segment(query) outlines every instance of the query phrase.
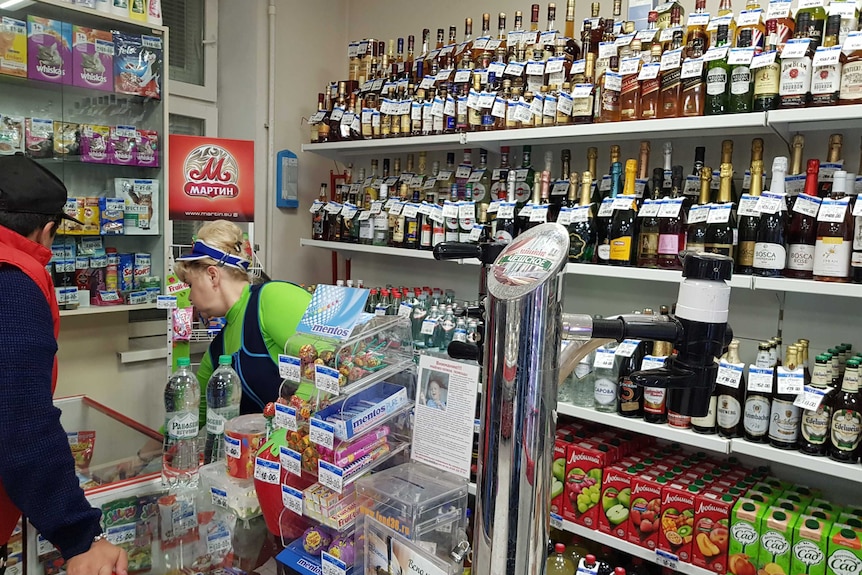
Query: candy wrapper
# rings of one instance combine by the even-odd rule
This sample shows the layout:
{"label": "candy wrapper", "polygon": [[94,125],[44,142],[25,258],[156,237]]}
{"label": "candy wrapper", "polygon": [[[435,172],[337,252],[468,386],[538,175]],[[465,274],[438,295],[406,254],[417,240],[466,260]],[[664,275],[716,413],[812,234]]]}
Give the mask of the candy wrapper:
{"label": "candy wrapper", "polygon": [[193,310],[190,308],[176,308],[172,310],[173,341],[190,341],[192,326]]}
{"label": "candy wrapper", "polygon": [[85,472],[88,470],[93,454],[96,436],[96,431],[80,431],[76,432],[67,432],[67,436],[69,443],[75,462],[76,471]]}

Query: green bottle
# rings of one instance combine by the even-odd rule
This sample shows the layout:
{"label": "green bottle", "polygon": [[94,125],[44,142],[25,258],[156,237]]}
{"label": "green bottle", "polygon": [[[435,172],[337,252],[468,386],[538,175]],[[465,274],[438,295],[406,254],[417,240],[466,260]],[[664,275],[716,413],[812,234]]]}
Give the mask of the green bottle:
{"label": "green bottle", "polygon": [[[730,72],[729,108],[728,113],[743,113],[752,111],[753,101],[753,75],[749,63],[745,64],[736,64],[731,67]],[[750,48],[752,44],[752,29],[744,29],[739,32],[738,43],[738,48]]]}
{"label": "green bottle", "polygon": [[[729,105],[729,88],[730,70],[726,57],[710,61],[708,65],[706,79],[706,90],[705,115],[719,115],[727,113]],[[728,35],[729,27],[723,24],[718,27],[716,47],[728,47]]]}

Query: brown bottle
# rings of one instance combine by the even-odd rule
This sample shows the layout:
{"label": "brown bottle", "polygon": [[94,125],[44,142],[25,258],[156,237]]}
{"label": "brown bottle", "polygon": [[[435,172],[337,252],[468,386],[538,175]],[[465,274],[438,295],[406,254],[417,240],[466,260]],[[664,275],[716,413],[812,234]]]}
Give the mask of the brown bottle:
{"label": "brown bottle", "polygon": [[834,389],[830,387],[831,379],[831,368],[827,355],[818,355],[815,359],[815,364],[810,385],[823,393],[823,398],[817,410],[803,410],[800,427],[799,451],[808,455],[823,456],[827,454],[829,447],[830,425],[832,417],[834,396]]}
{"label": "brown bottle", "polygon": [[[659,112],[659,118],[675,118],[681,116],[681,65],[675,68],[666,70],[661,73],[660,105]],[[671,50],[675,50],[682,47],[682,40],[683,34],[681,30],[676,30],[673,35]]]}
{"label": "brown bottle", "polygon": [[859,370],[860,362],[855,358],[847,361],[841,389],[836,398],[830,426],[830,436],[831,442],[830,457],[838,462],[855,463],[858,458],[858,449],[862,435],[862,407],[859,392]]}

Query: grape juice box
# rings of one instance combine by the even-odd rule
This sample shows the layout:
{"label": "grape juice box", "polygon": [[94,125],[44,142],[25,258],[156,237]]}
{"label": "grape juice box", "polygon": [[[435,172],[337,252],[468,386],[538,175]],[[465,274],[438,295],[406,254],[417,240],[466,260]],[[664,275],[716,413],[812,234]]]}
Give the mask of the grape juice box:
{"label": "grape juice box", "polygon": [[656,549],[658,541],[658,532],[660,525],[660,520],[662,489],[662,485],[655,476],[643,473],[632,478],[631,485],[631,505],[627,530],[627,541],[652,550]]}
{"label": "grape juice box", "polygon": [[804,573],[808,575],[826,575],[826,556],[832,522],[812,515],[801,515],[797,521],[793,535],[791,563],[791,573],[799,574]]}
{"label": "grape juice box", "polygon": [[725,575],[727,571],[727,563],[729,540],[729,522],[735,499],[731,496],[707,491],[696,495],[694,513],[694,539],[692,543],[691,564],[714,572],[719,575]]}
{"label": "grape juice box", "polygon": [[602,509],[598,516],[598,527],[601,532],[613,535],[621,539],[626,539],[631,500],[631,479],[637,475],[635,469],[620,465],[613,465],[604,469],[602,485]]}
{"label": "grape juice box", "polygon": [[792,543],[794,531],[799,514],[785,507],[772,505],[768,508],[761,523],[760,545],[757,562],[758,569],[763,569],[768,575],[789,575],[792,555]]}
{"label": "grape juice box", "polygon": [[0,45],[0,74],[22,77],[27,77],[28,62],[27,57],[27,22],[3,15],[0,19],[0,36],[4,40]]}
{"label": "grape juice box", "polygon": [[74,25],[72,29],[73,48],[72,53],[72,85],[104,91],[113,92],[113,68],[114,44],[111,32]]}
{"label": "grape juice box", "polygon": [[680,560],[687,563],[691,562],[691,545],[693,538],[696,495],[698,488],[682,485],[678,487],[674,486],[664,488],[662,492],[661,509],[661,517],[658,536],[658,549],[677,555]]}
{"label": "grape juice box", "polygon": [[567,448],[565,491],[563,502],[563,517],[568,520],[592,528],[596,528],[598,524],[598,513],[600,506],[603,469],[607,462],[605,453],[597,449],[586,442],[571,445]]}
{"label": "grape juice box", "polygon": [[857,575],[862,572],[862,530],[853,528],[847,524],[834,523],[830,532],[828,544],[826,566],[826,575]]}
{"label": "grape juice box", "polygon": [[732,575],[757,575],[757,562],[759,547],[761,524],[768,506],[758,501],[743,497],[738,500],[734,506],[731,513],[730,534],[728,551],[727,572]]}
{"label": "grape juice box", "polygon": [[28,60],[27,71],[27,78],[49,82],[67,84],[72,84],[72,75],[71,71],[72,63],[71,53],[72,45],[72,28],[70,24],[51,19],[32,16],[28,16],[27,24],[28,36],[27,56]]}
{"label": "grape juice box", "polygon": [[552,468],[551,510],[551,513],[562,515],[565,482],[566,478],[566,461],[567,449],[570,444],[565,435],[558,434],[554,446],[554,458]]}

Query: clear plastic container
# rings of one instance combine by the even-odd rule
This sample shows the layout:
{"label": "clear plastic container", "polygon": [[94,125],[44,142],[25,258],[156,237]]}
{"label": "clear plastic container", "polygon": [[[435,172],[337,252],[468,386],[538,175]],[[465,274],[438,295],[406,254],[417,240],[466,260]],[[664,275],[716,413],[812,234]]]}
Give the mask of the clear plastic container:
{"label": "clear plastic container", "polygon": [[225,509],[233,513],[239,520],[247,520],[262,514],[261,509],[255,489],[253,478],[243,480],[232,477],[227,474],[224,462],[214,462],[201,467],[199,473],[204,492],[204,497],[210,499],[214,507]]}

